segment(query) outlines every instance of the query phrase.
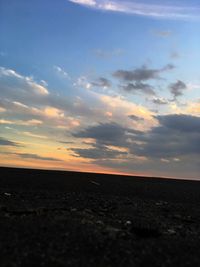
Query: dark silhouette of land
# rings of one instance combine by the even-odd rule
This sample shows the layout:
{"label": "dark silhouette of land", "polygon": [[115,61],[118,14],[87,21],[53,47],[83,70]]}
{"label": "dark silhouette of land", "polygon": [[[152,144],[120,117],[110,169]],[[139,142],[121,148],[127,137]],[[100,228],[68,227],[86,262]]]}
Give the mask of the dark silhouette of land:
{"label": "dark silhouette of land", "polygon": [[192,181],[111,175],[72,172],[6,168],[0,167],[0,266],[25,266],[91,266],[100,267],[123,266],[200,266],[200,182]]}

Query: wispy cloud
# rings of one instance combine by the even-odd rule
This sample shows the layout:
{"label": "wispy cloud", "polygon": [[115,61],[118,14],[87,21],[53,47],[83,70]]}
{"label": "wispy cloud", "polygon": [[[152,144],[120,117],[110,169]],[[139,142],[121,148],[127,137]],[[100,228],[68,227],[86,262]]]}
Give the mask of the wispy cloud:
{"label": "wispy cloud", "polygon": [[47,161],[63,161],[61,160],[56,158],[50,157],[44,157],[36,154],[28,153],[13,153],[13,154],[18,156],[24,159],[33,159]]}
{"label": "wispy cloud", "polygon": [[20,145],[19,144],[15,142],[9,140],[2,137],[0,137],[0,146],[12,146],[16,147]]}
{"label": "wispy cloud", "polygon": [[15,125],[30,126],[37,126],[42,124],[43,123],[42,121],[33,119],[24,121],[22,120],[10,120],[0,119],[0,124]]}
{"label": "wispy cloud", "polygon": [[96,5],[96,1],[94,0],[70,0],[70,2],[77,3],[77,4],[81,4],[91,6],[95,6]]}
{"label": "wispy cloud", "polygon": [[65,78],[68,78],[69,80],[70,76],[69,75],[65,70],[58,66],[54,66],[54,70],[60,75]]}
{"label": "wispy cloud", "polygon": [[141,66],[143,67],[132,70],[126,70],[120,69],[113,73],[113,76],[119,79],[126,81],[132,81],[139,82],[156,79],[161,79],[160,75],[161,73],[173,70],[176,67],[172,64],[168,64],[163,67],[159,69],[156,69],[148,68],[145,66]]}
{"label": "wispy cloud", "polygon": [[106,0],[68,0],[71,2],[76,4],[83,5],[87,7],[91,7],[96,9],[109,11],[116,12],[120,12],[129,14],[159,18],[178,19],[187,19],[198,18],[200,13],[200,6],[193,6],[195,7],[188,6],[178,5],[180,6],[175,5],[151,4],[143,0],[143,4],[142,2],[130,1],[114,0],[110,1]]}
{"label": "wispy cloud", "polygon": [[169,86],[170,88],[171,93],[173,96],[175,100],[178,97],[183,95],[183,91],[187,89],[187,86],[183,81],[179,80],[177,82],[173,83]]}
{"label": "wispy cloud", "polygon": [[23,132],[23,134],[30,137],[44,139],[48,139],[48,137],[43,135],[40,135],[29,132]]}
{"label": "wispy cloud", "polygon": [[7,93],[8,89],[6,85],[4,83],[5,81],[9,81],[10,84],[16,84],[17,90],[13,90],[12,93],[12,95],[22,94],[25,96],[30,97],[34,95],[39,97],[48,95],[49,93],[48,89],[38,83],[30,76],[24,76],[18,73],[14,70],[5,68],[0,66],[1,91],[1,96]]}

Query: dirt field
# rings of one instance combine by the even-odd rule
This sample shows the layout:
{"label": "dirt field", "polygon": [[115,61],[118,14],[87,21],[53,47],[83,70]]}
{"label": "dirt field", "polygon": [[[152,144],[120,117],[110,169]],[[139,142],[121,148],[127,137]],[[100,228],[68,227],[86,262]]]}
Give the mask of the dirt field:
{"label": "dirt field", "polygon": [[0,267],[21,266],[27,267],[36,266],[93,266],[97,267],[124,266],[200,266],[200,182],[118,176],[83,173],[0,168]]}

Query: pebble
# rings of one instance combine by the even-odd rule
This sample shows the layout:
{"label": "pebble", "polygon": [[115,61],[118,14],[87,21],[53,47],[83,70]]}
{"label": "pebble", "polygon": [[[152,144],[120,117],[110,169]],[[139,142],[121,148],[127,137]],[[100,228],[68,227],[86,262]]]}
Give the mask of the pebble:
{"label": "pebble", "polygon": [[173,229],[169,229],[167,230],[168,234],[172,235],[176,234],[176,231]]}
{"label": "pebble", "polygon": [[126,227],[127,226],[129,226],[133,223],[132,222],[128,220],[128,221],[125,222]]}

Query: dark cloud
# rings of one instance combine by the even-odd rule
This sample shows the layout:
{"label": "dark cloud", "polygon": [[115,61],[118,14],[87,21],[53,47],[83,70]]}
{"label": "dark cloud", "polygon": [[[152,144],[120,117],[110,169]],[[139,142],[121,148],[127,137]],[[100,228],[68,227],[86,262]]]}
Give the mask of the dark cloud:
{"label": "dark cloud", "polygon": [[112,86],[112,84],[107,78],[101,77],[100,78],[96,80],[97,81],[90,83],[94,86],[99,87],[108,88]]}
{"label": "dark cloud", "polygon": [[0,146],[12,146],[16,147],[20,145],[19,144],[15,142],[8,140],[2,137],[0,137]]}
{"label": "dark cloud", "polygon": [[74,137],[83,138],[92,138],[102,142],[108,142],[118,140],[123,136],[124,136],[124,128],[119,125],[115,123],[107,123],[105,124],[101,123],[101,124],[94,126],[92,126],[82,131],[73,134]]}
{"label": "dark cloud", "polygon": [[183,92],[186,88],[187,90],[187,87],[185,83],[183,81],[179,80],[177,82],[173,83],[169,86],[170,90],[170,91],[174,97],[174,99],[178,97],[183,95]]}
{"label": "dark cloud", "polygon": [[129,83],[125,85],[121,86],[121,87],[124,91],[136,93],[139,92],[150,95],[155,95],[155,93],[151,85],[144,83],[140,82],[137,82],[133,83]]}
{"label": "dark cloud", "polygon": [[106,147],[105,145],[94,144],[92,148],[82,149],[83,148],[78,148],[70,149],[79,157],[87,158],[96,160],[97,159],[113,159],[121,157],[124,157],[129,154],[126,152],[120,151]]}
{"label": "dark cloud", "polygon": [[27,159],[33,159],[47,161],[62,161],[62,160],[51,157],[43,157],[36,154],[22,153],[12,153],[22,158]]}
{"label": "dark cloud", "polygon": [[69,141],[58,141],[59,143],[64,144],[73,144],[75,142]]}
{"label": "dark cloud", "polygon": [[128,116],[130,119],[138,122],[139,121],[144,121],[144,119],[135,115],[132,114]]}
{"label": "dark cloud", "polygon": [[183,133],[183,134],[187,132],[199,133],[200,135],[200,117],[190,115],[176,114],[172,114],[174,115],[157,116],[158,120],[159,120],[160,124],[170,129],[176,130]]}
{"label": "dark cloud", "polygon": [[159,98],[155,98],[151,101],[155,104],[162,105],[164,105],[169,104],[167,103],[169,102],[164,99]]}
{"label": "dark cloud", "polygon": [[143,145],[135,145],[131,148],[132,152],[138,155],[153,158],[167,158],[183,156],[194,154],[199,155],[200,153],[200,117],[191,116],[187,115],[180,115],[172,114],[174,115],[156,116],[160,124],[158,127],[154,127],[152,130],[137,137],[139,142],[143,142]]}
{"label": "dark cloud", "polygon": [[140,132],[132,129],[126,128],[118,124],[113,122],[109,123],[101,123],[97,125],[93,126],[90,127],[82,131],[75,133],[73,133],[73,136],[79,138],[90,138],[95,139],[97,143],[105,144],[110,145],[120,146],[126,142],[126,139],[135,134],[139,134]]}
{"label": "dark cloud", "polygon": [[138,82],[155,79],[160,79],[160,74],[163,72],[171,70],[175,68],[176,67],[172,64],[169,64],[160,69],[151,69],[144,66],[140,68],[129,71],[125,70],[117,70],[117,71],[113,73],[113,76],[124,81],[129,82],[133,81]]}
{"label": "dark cloud", "polygon": [[81,156],[91,158],[104,158],[106,153],[111,152],[106,150],[104,146],[117,146],[125,148],[129,150],[130,155],[142,156],[153,159],[156,158],[158,159],[180,157],[190,155],[200,155],[200,117],[185,115],[171,114],[173,115],[158,116],[156,117],[159,123],[159,126],[153,127],[150,131],[146,132],[137,131],[133,129],[123,127],[117,124],[112,123],[110,124],[99,124],[99,125],[90,127],[83,131],[74,134],[75,137],[82,138],[93,138],[96,143],[92,149],[76,149],[75,152]]}

